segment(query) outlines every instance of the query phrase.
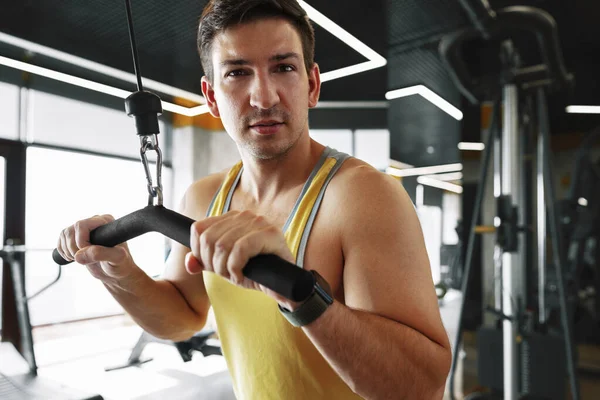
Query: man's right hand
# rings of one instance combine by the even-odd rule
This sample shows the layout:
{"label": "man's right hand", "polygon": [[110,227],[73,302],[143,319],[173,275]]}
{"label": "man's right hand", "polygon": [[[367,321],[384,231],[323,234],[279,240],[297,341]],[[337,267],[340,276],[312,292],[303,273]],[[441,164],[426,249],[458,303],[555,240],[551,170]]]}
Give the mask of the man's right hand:
{"label": "man's right hand", "polygon": [[92,276],[107,284],[115,284],[120,280],[126,278],[132,274],[137,267],[136,267],[126,243],[121,244],[114,247],[107,247],[90,244],[90,232],[98,227],[114,221],[114,217],[110,215],[102,215],[79,221],[65,229],[61,232],[57,247],[58,252],[65,260],[74,261],[87,267]]}

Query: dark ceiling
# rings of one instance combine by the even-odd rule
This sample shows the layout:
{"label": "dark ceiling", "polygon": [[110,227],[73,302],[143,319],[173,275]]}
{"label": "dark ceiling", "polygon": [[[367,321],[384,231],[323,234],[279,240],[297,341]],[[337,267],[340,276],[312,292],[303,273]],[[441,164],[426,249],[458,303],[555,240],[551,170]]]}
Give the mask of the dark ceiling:
{"label": "dark ceiling", "polygon": [[[129,72],[133,71],[124,0],[98,0],[94,1],[64,0],[48,2],[8,0],[8,7],[3,6],[0,16],[0,31],[18,37]],[[196,34],[198,19],[208,0],[174,0],[167,3],[159,0],[131,1],[141,68],[144,76],[200,95],[200,80],[202,72],[196,48]],[[309,3],[386,58],[387,49],[383,7],[380,2],[370,2],[373,6],[365,8],[365,2],[358,0],[344,1],[344,12],[340,12],[336,2],[318,0]],[[358,75],[355,82],[350,83],[345,80],[339,82],[331,81],[323,86],[322,100],[382,100],[386,87],[385,68],[373,73],[368,72]],[[315,24],[316,46],[315,57],[323,72],[363,62],[365,58],[324,29]],[[52,61],[38,56],[28,61],[48,67]],[[79,70],[78,76],[87,77],[94,76]],[[132,85],[120,83],[122,88],[133,90]],[[61,71],[70,68],[65,65],[59,67]]]}
{"label": "dark ceiling", "polygon": [[[416,96],[390,101],[388,111],[346,110],[331,115],[323,126],[346,126],[349,121],[372,118],[372,126],[389,127],[392,135],[392,158],[418,165],[453,162],[460,158],[455,144],[462,139],[478,140],[478,108],[470,106],[457,90],[439,58],[438,45],[442,36],[472,23],[459,0],[308,0],[309,4],[327,16],[387,59],[388,66],[322,84],[322,101],[382,101],[387,90],[423,83],[464,111],[465,119],[462,124],[420,97]],[[91,1],[69,0],[42,1],[28,0],[3,0],[0,10],[0,31],[12,35],[129,72],[133,71],[124,0],[99,0]],[[520,1],[490,0],[493,9],[519,4],[541,8],[551,13],[557,22],[566,66],[576,77],[576,86],[569,92],[553,95],[549,98],[553,132],[558,133],[585,131],[600,123],[599,116],[565,114],[564,107],[568,104],[599,104],[600,38],[600,2],[592,0],[540,0]],[[200,94],[199,84],[202,73],[195,45],[197,21],[207,0],[172,0],[168,2],[156,0],[131,0],[143,76]],[[363,57],[322,28],[316,26],[316,59],[323,72],[365,61]],[[134,91],[133,85],[83,71],[38,55],[25,54],[19,48],[0,45],[0,54]],[[531,48],[523,48],[522,53],[536,52]]]}

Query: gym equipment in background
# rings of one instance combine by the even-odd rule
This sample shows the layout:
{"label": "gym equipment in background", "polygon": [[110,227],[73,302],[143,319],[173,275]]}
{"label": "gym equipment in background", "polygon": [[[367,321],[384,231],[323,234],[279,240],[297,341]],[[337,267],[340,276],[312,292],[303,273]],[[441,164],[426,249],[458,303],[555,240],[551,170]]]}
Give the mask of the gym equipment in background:
{"label": "gym equipment in background", "polygon": [[[599,345],[600,341],[600,193],[600,156],[595,160],[592,151],[594,144],[600,141],[600,126],[585,136],[577,152],[573,165],[572,182],[565,197],[559,204],[560,216],[561,216],[563,253],[567,255],[566,277],[568,290],[568,298],[575,343]],[[554,319],[558,310],[555,291],[552,286],[545,293],[548,303],[545,314],[547,319]]]}
{"label": "gym equipment in background", "polygon": [[0,343],[0,399],[26,400],[31,399],[76,400],[103,400],[102,396],[95,394],[87,394],[56,383],[38,376],[29,313],[28,301],[37,296],[57,282],[61,275],[61,266],[57,267],[59,271],[56,279],[33,295],[26,297],[25,286],[24,262],[25,246],[8,244],[0,250],[0,255],[4,268],[11,268],[18,321],[21,335],[20,340],[21,355],[12,343],[6,342]]}
{"label": "gym equipment in background", "polygon": [[196,333],[196,334],[187,340],[175,342],[158,338],[144,331],[142,333],[131,352],[127,362],[122,365],[114,366],[105,368],[105,371],[111,371],[136,366],[152,361],[152,358],[144,359],[141,358],[142,353],[147,344],[152,343],[159,343],[173,346],[176,348],[184,362],[188,362],[192,360],[194,352],[201,352],[203,356],[218,355],[222,355],[220,344],[217,339],[210,338],[215,334],[214,330],[206,329]]}
{"label": "gym equipment in background", "polygon": [[[479,329],[477,336],[479,383],[490,388],[493,392],[480,398],[513,400],[525,398],[559,400],[565,397],[565,375],[569,376],[572,400],[580,399],[564,280],[564,258],[559,244],[560,232],[552,179],[550,175],[549,122],[546,106],[546,90],[564,90],[572,84],[573,78],[564,68],[555,21],[547,12],[532,7],[516,6],[494,11],[478,0],[476,10],[468,7],[469,1],[463,0],[463,5],[468,8],[477,22],[474,28],[467,28],[444,37],[440,44],[440,53],[457,87],[471,103],[476,104],[492,100],[494,104],[491,129],[488,137],[480,171],[478,190],[469,233],[462,284],[462,301],[450,375],[450,397],[454,399],[454,375],[461,345],[464,306],[468,293],[476,221],[480,213],[489,163],[493,152],[494,166],[494,196],[496,200],[496,214],[495,223],[497,238],[494,254],[494,307],[487,310],[497,317],[496,327]],[[528,245],[533,242],[532,216],[533,198],[537,203],[538,285],[540,293],[546,289],[546,218],[549,224],[560,316],[561,336],[550,331],[545,320],[535,320],[534,315],[546,301],[541,298],[534,300],[526,283],[532,276],[533,266],[527,261],[533,258]],[[488,53],[496,45],[500,62],[498,71],[478,76],[473,75],[464,59],[463,48],[478,41]],[[524,67],[516,37],[526,31],[536,38],[542,58],[541,64]],[[525,151],[533,147],[534,133],[537,133],[536,185],[532,184],[532,172],[524,161]]]}

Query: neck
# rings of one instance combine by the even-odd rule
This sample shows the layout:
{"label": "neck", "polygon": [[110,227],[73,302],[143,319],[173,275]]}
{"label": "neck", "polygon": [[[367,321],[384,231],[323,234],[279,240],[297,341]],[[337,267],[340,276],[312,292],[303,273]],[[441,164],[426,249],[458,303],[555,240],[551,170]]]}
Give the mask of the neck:
{"label": "neck", "polygon": [[244,166],[244,172],[240,184],[243,191],[249,194],[258,204],[273,199],[281,193],[305,183],[322,153],[325,147],[314,141],[306,134],[285,154],[280,157],[269,160],[262,160],[254,158],[246,152],[241,152],[241,156]]}

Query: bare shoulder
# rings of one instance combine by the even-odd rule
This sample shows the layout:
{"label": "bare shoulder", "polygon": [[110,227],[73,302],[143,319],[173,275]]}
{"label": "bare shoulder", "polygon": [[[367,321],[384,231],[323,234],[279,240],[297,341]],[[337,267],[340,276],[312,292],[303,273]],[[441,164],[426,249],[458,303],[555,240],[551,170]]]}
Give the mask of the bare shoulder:
{"label": "bare shoulder", "polygon": [[374,179],[376,184],[384,184],[387,182],[396,184],[400,183],[396,179],[376,169],[369,164],[359,159],[350,156],[344,163],[332,181],[332,185],[337,180],[337,184],[360,183],[368,183]]}
{"label": "bare shoulder", "polygon": [[203,219],[211,202],[226,176],[228,169],[220,172],[206,176],[192,183],[187,189],[179,205],[179,211],[183,214],[195,220]]}
{"label": "bare shoulder", "polygon": [[[328,187],[329,203],[337,203],[336,208],[343,213],[352,213],[353,215],[376,212],[384,212],[391,207],[399,207],[410,212],[414,210],[411,200],[401,183],[395,178],[378,170],[361,160],[354,158],[349,158],[340,169]],[[343,214],[342,218],[347,217]]]}

